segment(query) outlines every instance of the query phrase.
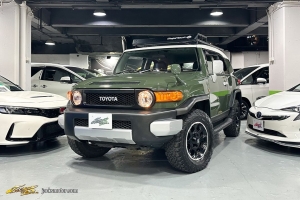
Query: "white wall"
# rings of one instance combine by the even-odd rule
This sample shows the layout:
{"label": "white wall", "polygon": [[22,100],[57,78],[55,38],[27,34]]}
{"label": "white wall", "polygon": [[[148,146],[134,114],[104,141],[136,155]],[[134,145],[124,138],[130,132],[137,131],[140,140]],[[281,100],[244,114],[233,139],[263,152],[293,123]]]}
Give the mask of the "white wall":
{"label": "white wall", "polygon": [[69,65],[76,66],[83,68],[88,69],[89,65],[88,60],[88,55],[74,54],[70,54],[69,57]]}
{"label": "white wall", "polygon": [[48,63],[52,63],[66,65],[70,65],[79,67],[83,68],[87,68],[89,67],[88,60],[88,55],[74,54],[32,54],[31,57],[31,61],[33,62]]}
{"label": "white wall", "polygon": [[0,35],[0,74],[10,80],[19,85],[19,44],[20,46],[19,38],[20,22],[19,18],[20,10],[18,6],[17,6],[15,2],[5,3],[0,9],[0,28],[1,26]]}
{"label": "white wall", "polygon": [[300,17],[300,1],[286,1],[275,4],[269,8],[270,14],[270,22],[271,26],[269,27],[270,33],[270,38],[269,46],[271,59],[272,61],[270,67],[270,90],[271,92],[287,90],[287,89],[291,88],[299,83],[300,65],[299,67],[299,48],[300,44],[299,35],[300,28],[298,21]]}
{"label": "white wall", "polygon": [[266,51],[244,51],[246,52],[232,53],[231,54],[231,62],[234,69],[244,68],[250,66],[260,64],[268,63],[269,61],[269,53]]}
{"label": "white wall", "polygon": [[[31,81],[30,76],[30,65],[31,43],[31,25],[32,13],[30,9],[24,2],[21,6],[13,1],[9,3],[4,3],[0,8],[0,62],[0,74],[15,83],[20,85],[24,90],[30,90]],[[21,18],[21,12],[20,7],[23,7],[24,14]]]}

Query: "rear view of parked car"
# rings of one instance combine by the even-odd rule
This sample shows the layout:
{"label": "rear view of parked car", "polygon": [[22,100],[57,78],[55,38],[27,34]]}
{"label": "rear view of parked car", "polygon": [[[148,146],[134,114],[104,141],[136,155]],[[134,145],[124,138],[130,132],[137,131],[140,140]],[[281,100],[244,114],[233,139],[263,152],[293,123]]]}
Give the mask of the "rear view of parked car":
{"label": "rear view of parked car", "polygon": [[241,115],[241,119],[246,119],[248,114],[248,112],[251,106],[256,100],[259,97],[264,96],[268,96],[269,92],[269,65],[267,64],[263,64],[261,65],[252,66],[245,68],[244,68],[233,73],[233,75],[237,78],[240,85],[240,88],[242,92]]}
{"label": "rear view of parked car", "polygon": [[31,91],[37,91],[46,92],[56,94],[66,97],[67,92],[77,83],[90,78],[97,77],[93,73],[81,68],[71,66],[54,64],[46,63],[32,63],[31,72]]}

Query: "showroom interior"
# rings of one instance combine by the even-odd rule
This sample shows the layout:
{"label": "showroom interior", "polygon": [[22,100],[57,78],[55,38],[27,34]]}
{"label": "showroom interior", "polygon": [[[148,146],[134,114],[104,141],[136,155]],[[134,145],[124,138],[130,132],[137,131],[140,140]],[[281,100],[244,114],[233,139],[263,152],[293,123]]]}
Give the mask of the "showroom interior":
{"label": "showroom interior", "polygon": [[299,36],[300,2],[295,0],[115,0],[0,0],[0,199],[133,199],[177,199],[194,198],[217,199],[300,199],[300,177],[299,173],[300,153],[300,70],[298,56],[300,41]]}

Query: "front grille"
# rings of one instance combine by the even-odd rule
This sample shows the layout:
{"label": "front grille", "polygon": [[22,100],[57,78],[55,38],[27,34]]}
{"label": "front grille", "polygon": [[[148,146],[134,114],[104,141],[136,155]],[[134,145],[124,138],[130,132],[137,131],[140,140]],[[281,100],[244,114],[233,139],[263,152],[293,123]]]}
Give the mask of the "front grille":
{"label": "front grille", "polygon": [[264,131],[260,131],[253,128],[253,125],[249,124],[248,127],[253,130],[257,132],[258,132],[269,135],[281,137],[287,137],[279,132],[272,130],[268,129],[264,129]]}
{"label": "front grille", "polygon": [[84,127],[88,127],[88,119],[75,119],[74,121],[74,125],[77,126]]}
{"label": "front grille", "polygon": [[[136,105],[135,94],[133,93],[86,93],[86,96],[85,105],[90,105],[109,106],[134,106]],[[105,97],[101,99],[105,99],[107,97],[113,97],[114,99],[112,100],[100,100],[100,97]],[[114,100],[116,96],[116,99],[118,100],[114,101]]]}
{"label": "front grille", "polygon": [[55,123],[50,123],[43,125],[40,129],[38,135],[37,133],[38,139],[38,140],[43,139],[51,138],[56,136],[58,135],[62,135],[63,131],[63,130],[56,121]]}
{"label": "front grille", "polygon": [[[131,122],[129,121],[113,120],[112,123],[112,128],[115,129],[131,129]],[[75,126],[86,127],[88,127],[88,119],[78,119],[78,118],[74,120],[74,122]]]}
{"label": "front grille", "polygon": [[[262,120],[275,120],[279,121],[284,120],[290,117],[291,116],[264,116],[264,115],[259,119]],[[257,118],[254,113],[253,113],[249,111],[249,115],[252,117],[257,119]]]}
{"label": "front grille", "polygon": [[46,117],[49,118],[54,118],[58,117],[61,113],[60,114],[60,109],[41,109],[40,112],[40,116]]}

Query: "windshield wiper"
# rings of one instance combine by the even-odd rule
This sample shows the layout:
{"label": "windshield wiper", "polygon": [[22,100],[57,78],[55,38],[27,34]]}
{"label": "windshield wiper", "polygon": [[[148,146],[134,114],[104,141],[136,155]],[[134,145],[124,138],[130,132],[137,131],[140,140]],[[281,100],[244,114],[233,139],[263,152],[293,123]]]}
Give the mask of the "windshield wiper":
{"label": "windshield wiper", "polygon": [[145,70],[138,72],[141,73],[148,72],[152,70],[150,69],[146,70]]}
{"label": "windshield wiper", "polygon": [[124,73],[122,74],[127,73],[134,73],[138,72],[134,70],[130,70],[126,69],[126,70],[121,71],[117,73],[114,74],[119,74]]}

